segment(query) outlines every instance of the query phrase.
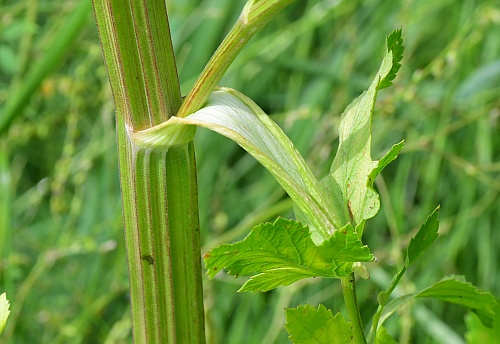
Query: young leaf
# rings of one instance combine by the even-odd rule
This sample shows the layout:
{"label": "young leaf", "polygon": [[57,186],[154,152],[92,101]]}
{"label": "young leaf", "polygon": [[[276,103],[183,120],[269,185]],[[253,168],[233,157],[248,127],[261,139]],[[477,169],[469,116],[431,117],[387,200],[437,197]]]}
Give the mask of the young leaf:
{"label": "young leaf", "polygon": [[4,293],[0,295],[0,334],[2,333],[6,323],[8,317],[10,313],[9,306],[10,308],[10,304],[9,302],[6,298],[6,293]]}
{"label": "young leaf", "polygon": [[209,252],[204,257],[208,275],[211,279],[224,267],[231,276],[254,275],[243,286],[239,291],[267,291],[277,287],[287,285],[304,278],[319,276],[330,278],[345,276],[351,272],[352,262],[363,261],[373,261],[374,257],[370,253],[368,248],[361,243],[351,226],[335,232],[334,236],[318,247],[313,243],[308,227],[296,221],[279,218],[273,223],[265,223],[254,227],[249,235],[242,241],[232,244],[223,244]]}
{"label": "young leaf", "polygon": [[384,309],[380,320],[380,324],[399,308],[413,299],[426,297],[433,298],[463,306],[477,314],[482,323],[486,326],[492,327],[495,316],[493,309],[497,303],[495,297],[490,293],[481,291],[469,283],[466,282],[463,276],[449,276],[438,282],[430,287],[419,292],[402,296],[389,302]]}
{"label": "young leaf", "polygon": [[407,268],[421,255],[432,245],[439,235],[438,231],[439,225],[439,205],[428,218],[425,222],[420,228],[416,235],[411,239],[407,250],[407,254],[405,262],[405,265]]}
{"label": "young leaf", "polygon": [[371,160],[371,119],[378,90],[389,85],[399,68],[403,49],[401,35],[401,30],[396,30],[387,38],[387,51],[378,72],[368,90],[352,102],[343,113],[339,127],[339,147],[328,176],[322,180],[322,184],[331,198],[335,208],[339,208],[338,215],[342,225],[351,222],[357,225],[374,216],[378,211],[380,204],[378,195],[372,187],[374,178],[390,161],[394,160],[402,147],[402,143],[394,146],[385,158],[379,162]]}
{"label": "young leaf", "polygon": [[392,82],[395,78],[401,66],[401,62],[403,55],[403,49],[402,31],[403,30],[399,29],[392,32],[386,39],[387,43],[387,50],[388,52],[392,51],[393,57],[393,61],[391,69],[385,78],[380,81],[379,90],[391,86]]}
{"label": "young leaf", "polygon": [[439,219],[439,205],[428,217],[415,236],[411,239],[408,247],[405,264],[401,270],[395,275],[386,291],[379,293],[378,298],[379,304],[383,307],[387,302],[390,295],[397,285],[409,266],[413,264],[415,260],[427,250],[438,237]]}
{"label": "young leaf", "polygon": [[368,181],[367,186],[372,188],[376,177],[380,174],[383,169],[396,159],[398,155],[404,146],[404,141],[402,141],[390,147],[391,148],[382,159],[378,161],[375,168],[371,172],[368,177]]}
{"label": "young leaf", "polygon": [[296,344],[345,344],[354,343],[352,326],[344,319],[340,313],[333,316],[331,310],[326,309],[323,305],[319,305],[318,310],[309,305],[286,309],[287,321],[285,325],[291,341]]}
{"label": "young leaf", "polygon": [[335,212],[325,198],[317,180],[306,164],[303,158],[285,134],[254,102],[237,91],[226,88],[220,88],[212,94],[204,108],[184,118],[174,117],[162,124],[149,129],[137,132],[129,132],[129,136],[134,144],[141,147],[163,147],[167,149],[173,145],[188,142],[193,139],[194,131],[186,129],[196,126],[204,127],[217,132],[235,141],[257,159],[276,179],[290,196],[296,205],[302,212],[311,230],[314,242],[318,244],[327,239],[333,234],[334,230],[341,227]]}

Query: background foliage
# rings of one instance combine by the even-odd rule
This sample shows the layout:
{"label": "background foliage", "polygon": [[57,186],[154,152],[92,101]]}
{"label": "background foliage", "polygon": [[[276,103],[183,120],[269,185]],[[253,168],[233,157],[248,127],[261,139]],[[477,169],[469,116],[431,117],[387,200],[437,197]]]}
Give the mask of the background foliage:
{"label": "background foliage", "polygon": [[[436,204],[441,204],[441,237],[430,251],[410,270],[401,287],[408,292],[437,281],[445,274],[460,273],[477,286],[500,296],[499,274],[500,178],[500,8],[495,0],[438,1],[416,0],[394,1],[372,0],[367,1],[303,0],[291,6],[254,38],[233,65],[221,84],[238,89],[252,98],[283,127],[320,177],[326,174],[337,145],[337,128],[341,111],[369,84],[379,64],[386,34],[402,25],[406,49],[402,69],[392,89],[380,93],[374,118],[373,157],[379,158],[393,143],[406,138],[406,146],[397,161],[389,166],[375,184],[382,198],[382,211],[366,228],[365,237],[380,262],[369,264],[372,280],[358,283],[361,307],[369,316],[376,310],[376,294],[387,285],[389,276],[404,264],[401,249]],[[8,0],[0,1],[0,117],[8,103],[26,93],[12,125],[0,138],[0,292],[7,291],[12,311],[2,339],[14,343],[129,342],[128,284],[120,204],[112,101],[90,7],[81,3],[90,1]],[[253,224],[291,214],[291,202],[271,176],[235,144],[208,131],[199,130],[196,138],[203,253],[218,244],[243,238]],[[305,302],[315,306],[320,302],[335,311],[342,310],[340,283],[313,279],[267,293],[236,293],[243,281],[221,274],[214,281],[205,281],[208,336],[211,343],[286,343],[283,308]],[[241,10],[244,0],[168,0],[168,5],[183,94],[187,92],[200,71]],[[467,330],[462,308],[428,301],[408,308],[385,325],[400,342],[459,343]],[[56,45],[68,31],[66,24],[76,26],[74,38]],[[77,26],[75,12],[85,15],[82,26]]]}

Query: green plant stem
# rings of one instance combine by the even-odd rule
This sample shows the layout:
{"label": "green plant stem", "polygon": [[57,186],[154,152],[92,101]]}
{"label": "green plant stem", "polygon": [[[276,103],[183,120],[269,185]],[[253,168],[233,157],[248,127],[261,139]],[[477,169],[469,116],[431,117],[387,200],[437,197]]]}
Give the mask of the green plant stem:
{"label": "green plant stem", "polygon": [[342,289],[345,303],[348,314],[349,319],[352,323],[353,329],[354,342],[357,344],[366,344],[363,327],[359,310],[356,293],[354,272],[348,275],[348,276],[341,278]]}
{"label": "green plant stem", "polygon": [[201,278],[200,241],[198,222],[196,179],[194,164],[194,153],[192,144],[169,149],[168,152],[140,150],[136,152],[127,141],[125,147],[121,146],[119,152],[121,167],[125,161],[126,168],[121,170],[122,195],[125,218],[125,232],[129,264],[132,313],[134,329],[134,341],[140,343],[204,343],[204,320]]}
{"label": "green plant stem", "polygon": [[257,31],[267,24],[276,14],[296,0],[270,0],[264,1],[249,0],[236,23],[220,45],[202,72],[191,90],[184,101],[177,115],[179,117],[185,117],[201,108],[224,74],[239,53]]}
{"label": "green plant stem", "polygon": [[389,300],[390,296],[396,287],[399,283],[402,277],[406,271],[406,264],[394,277],[391,282],[388,288],[383,292],[379,293],[378,299],[379,305],[375,314],[373,318],[371,328],[368,337],[368,339],[371,343],[376,336],[378,328],[383,309]]}
{"label": "green plant stem", "polygon": [[194,150],[192,142],[166,150],[158,148],[140,149],[134,146],[129,137],[129,131],[141,130],[161,123],[177,112],[181,103],[180,89],[170,35],[167,12],[163,1],[121,0],[94,0],[94,10],[104,56],[116,106],[117,135],[125,234],[129,271],[133,336],[135,343],[205,343],[198,206]]}

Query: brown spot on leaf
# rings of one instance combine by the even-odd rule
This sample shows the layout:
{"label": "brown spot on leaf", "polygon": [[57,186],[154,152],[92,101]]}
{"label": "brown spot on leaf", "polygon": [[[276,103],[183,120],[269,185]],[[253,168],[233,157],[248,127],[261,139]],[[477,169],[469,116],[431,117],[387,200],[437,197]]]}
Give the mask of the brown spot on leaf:
{"label": "brown spot on leaf", "polygon": [[347,206],[350,218],[352,219],[350,220],[354,220],[354,216],[351,208],[351,200],[348,200]]}

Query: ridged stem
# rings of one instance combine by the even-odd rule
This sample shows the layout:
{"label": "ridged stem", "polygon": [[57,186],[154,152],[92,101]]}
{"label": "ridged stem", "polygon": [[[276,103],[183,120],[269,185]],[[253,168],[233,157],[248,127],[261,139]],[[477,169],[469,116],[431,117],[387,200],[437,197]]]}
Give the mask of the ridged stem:
{"label": "ridged stem", "polygon": [[133,337],[136,343],[205,343],[201,267],[200,242],[195,161],[192,143],[167,150],[154,148],[150,149],[140,149],[132,145],[127,132],[144,129],[160,123],[176,113],[181,103],[180,89],[170,36],[165,1],[131,0],[94,0],[94,10],[104,56],[116,106],[117,133],[122,199],[125,227],[125,239],[128,257]]}

